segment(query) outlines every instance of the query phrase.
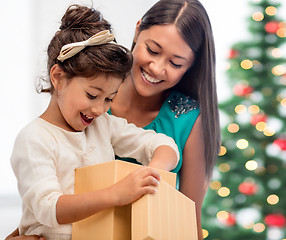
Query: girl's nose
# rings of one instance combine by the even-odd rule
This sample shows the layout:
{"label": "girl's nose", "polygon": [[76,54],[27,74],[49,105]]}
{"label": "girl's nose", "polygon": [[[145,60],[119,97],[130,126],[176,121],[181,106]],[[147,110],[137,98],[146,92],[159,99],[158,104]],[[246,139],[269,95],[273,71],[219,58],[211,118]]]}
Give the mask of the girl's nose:
{"label": "girl's nose", "polygon": [[104,104],[100,103],[98,104],[96,104],[91,107],[91,111],[93,115],[94,114],[98,116],[102,115],[105,111],[106,113],[105,109]]}

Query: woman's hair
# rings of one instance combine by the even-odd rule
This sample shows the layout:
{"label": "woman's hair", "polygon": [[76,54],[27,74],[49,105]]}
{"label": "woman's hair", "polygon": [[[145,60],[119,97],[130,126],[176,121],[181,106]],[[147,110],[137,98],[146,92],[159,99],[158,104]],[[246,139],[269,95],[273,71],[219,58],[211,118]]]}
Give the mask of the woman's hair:
{"label": "woman's hair", "polygon": [[[155,25],[159,25],[174,24],[181,36],[193,51],[195,55],[195,60],[192,66],[186,72],[178,84],[174,88],[191,97],[199,101],[203,125],[204,137],[204,142],[206,165],[206,174],[209,179],[211,176],[213,167],[216,161],[220,145],[220,134],[219,119],[217,95],[216,91],[215,62],[215,48],[212,30],[209,18],[205,9],[198,0],[160,0],[148,10],[142,18],[139,27],[139,33]],[[133,41],[132,50],[136,44]]]}
{"label": "woman's hair", "polygon": [[[120,78],[125,79],[127,74],[130,72],[132,65],[132,56],[129,50],[120,45],[112,43],[108,43],[94,46],[88,46],[72,57],[67,59],[62,62],[57,59],[58,56],[62,47],[67,44],[86,40],[98,32],[105,30],[111,31],[111,25],[104,19],[99,11],[85,6],[75,5],[71,5],[66,11],[61,20],[60,30],[56,32],[49,45],[47,51],[48,57],[47,66],[48,74],[54,64],[58,64],[65,73],[68,79],[69,79],[75,76],[90,77],[100,74],[110,74]],[[49,88],[43,90],[43,86],[41,82],[38,87],[38,92],[53,92],[53,86],[50,82],[50,78],[48,77]]]}

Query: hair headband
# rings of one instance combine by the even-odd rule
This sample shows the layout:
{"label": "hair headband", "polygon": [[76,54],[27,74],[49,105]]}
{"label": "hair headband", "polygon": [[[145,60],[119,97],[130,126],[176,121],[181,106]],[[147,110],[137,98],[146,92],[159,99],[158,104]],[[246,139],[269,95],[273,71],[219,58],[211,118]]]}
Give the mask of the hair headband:
{"label": "hair headband", "polygon": [[75,55],[85,48],[85,47],[90,46],[99,45],[107,43],[113,41],[115,37],[114,38],[114,34],[111,34],[109,30],[105,30],[99,32],[88,39],[84,41],[67,44],[62,47],[59,55],[57,58],[58,60],[62,62],[67,59]]}

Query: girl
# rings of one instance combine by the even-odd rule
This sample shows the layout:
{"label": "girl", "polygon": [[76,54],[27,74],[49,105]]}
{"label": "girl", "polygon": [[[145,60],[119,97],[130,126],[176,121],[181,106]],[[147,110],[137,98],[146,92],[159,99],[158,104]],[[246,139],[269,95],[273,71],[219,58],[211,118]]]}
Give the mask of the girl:
{"label": "girl", "polygon": [[23,201],[23,214],[19,228],[20,235],[41,235],[48,239],[71,239],[71,223],[85,218],[101,210],[115,206],[120,206],[131,203],[145,194],[155,193],[160,176],[153,168],[142,168],[132,173],[116,184],[105,189],[83,194],[73,195],[74,177],[74,169],[80,167],[113,160],[115,154],[136,158],[143,164],[166,170],[171,170],[176,167],[179,156],[176,145],[172,139],[164,135],[138,128],[132,124],[127,124],[126,120],[112,116],[106,113],[122,82],[130,70],[132,62],[131,56],[125,48],[113,42],[114,36],[110,32],[110,24],[104,19],[98,11],[77,5],[68,8],[62,19],[62,25],[51,41],[48,50],[48,64],[50,87],[40,91],[52,93],[49,105],[44,113],[25,127],[17,137],[11,159],[11,163],[18,182],[19,191]]}

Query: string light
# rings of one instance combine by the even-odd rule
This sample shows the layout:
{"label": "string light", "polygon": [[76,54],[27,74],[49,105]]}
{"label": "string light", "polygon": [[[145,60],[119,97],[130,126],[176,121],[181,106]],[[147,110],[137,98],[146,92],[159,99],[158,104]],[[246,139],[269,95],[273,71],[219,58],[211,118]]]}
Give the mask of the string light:
{"label": "string light", "polygon": [[216,180],[214,182],[213,180],[210,184],[210,188],[213,190],[219,190],[217,189],[221,188],[221,182]]}
{"label": "string light", "polygon": [[221,156],[225,155],[227,151],[226,147],[222,146],[220,148],[219,156]]}
{"label": "string light", "polygon": [[229,171],[230,169],[230,165],[227,163],[223,163],[218,166],[219,171],[224,172],[224,173]]}
{"label": "string light", "polygon": [[240,65],[241,65],[242,68],[247,70],[252,68],[253,66],[253,62],[247,59],[246,59],[242,61]]}
{"label": "string light", "polygon": [[246,162],[245,166],[247,170],[252,171],[256,170],[258,166],[258,163],[254,160],[250,160]]}
{"label": "string light", "polygon": [[273,48],[275,49],[272,49],[271,54],[273,57],[278,58],[282,57],[283,55],[281,49],[277,48]]}
{"label": "string light", "polygon": [[282,75],[286,73],[286,67],[285,67],[282,65],[278,65],[272,68],[272,74],[276,76],[278,76]]}
{"label": "string light", "polygon": [[235,123],[232,123],[228,125],[228,128],[227,128],[230,133],[235,133],[239,131],[239,125]]}
{"label": "string light", "polygon": [[226,187],[220,187],[222,188],[218,189],[218,195],[222,197],[227,197],[230,193],[230,189]]}
{"label": "string light", "polygon": [[262,131],[260,132],[264,131],[267,126],[268,125],[264,122],[258,122],[256,125],[257,132],[258,131]]}
{"label": "string light", "polygon": [[264,14],[261,12],[255,12],[254,14],[253,12],[252,19],[255,21],[262,21],[264,18]]}
{"label": "string light", "polygon": [[202,229],[202,232],[203,238],[207,238],[209,236],[209,232],[205,229]]}
{"label": "string light", "polygon": [[243,149],[247,148],[249,144],[247,140],[245,139],[239,139],[236,144],[236,145],[239,149]]}
{"label": "string light", "polygon": [[264,135],[267,136],[273,136],[275,134],[275,130],[274,129],[270,127],[266,127],[263,131]]}
{"label": "string light", "polygon": [[274,205],[278,203],[279,201],[279,197],[277,195],[273,194],[271,196],[270,194],[267,198],[267,202],[271,205]]}
{"label": "string light", "polygon": [[264,231],[265,229],[265,225],[262,223],[257,223],[253,226],[253,230],[258,233],[260,233]]}
{"label": "string light", "polygon": [[248,112],[254,115],[259,113],[260,109],[257,105],[252,105],[248,107]]}
{"label": "string light", "polygon": [[277,11],[276,7],[272,6],[268,6],[265,10],[266,14],[270,16],[272,16],[276,15]]}
{"label": "string light", "polygon": [[277,34],[278,37],[282,38],[286,37],[286,23],[285,22],[281,22],[280,24],[279,22],[279,29],[278,29],[276,34]]}
{"label": "string light", "polygon": [[237,114],[241,114],[246,112],[247,110],[246,106],[242,105],[238,105],[235,107],[235,111]]}

